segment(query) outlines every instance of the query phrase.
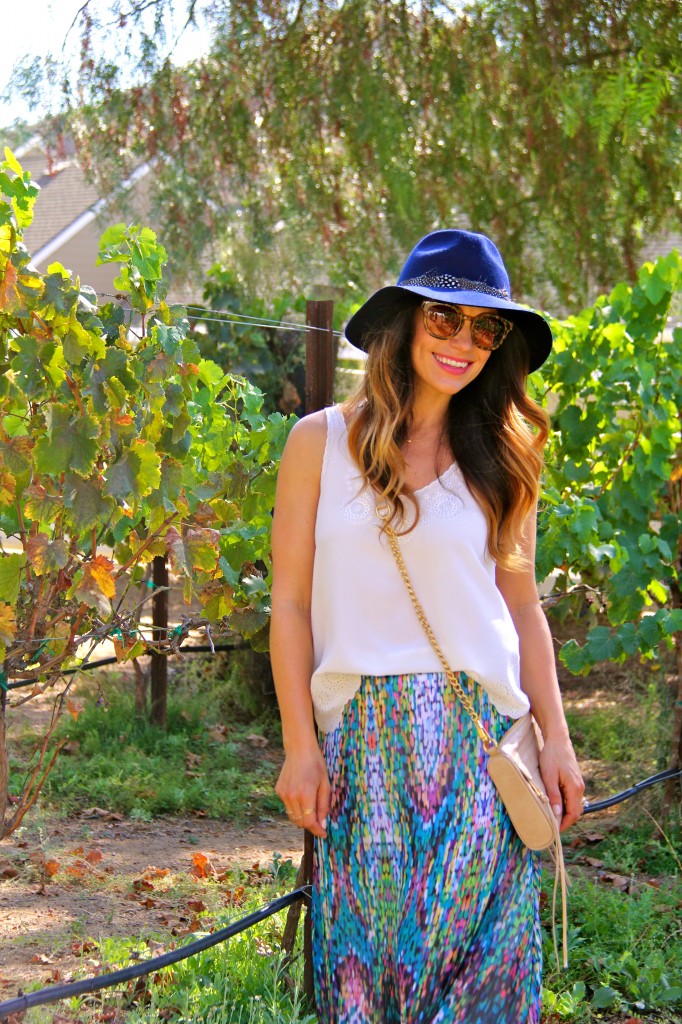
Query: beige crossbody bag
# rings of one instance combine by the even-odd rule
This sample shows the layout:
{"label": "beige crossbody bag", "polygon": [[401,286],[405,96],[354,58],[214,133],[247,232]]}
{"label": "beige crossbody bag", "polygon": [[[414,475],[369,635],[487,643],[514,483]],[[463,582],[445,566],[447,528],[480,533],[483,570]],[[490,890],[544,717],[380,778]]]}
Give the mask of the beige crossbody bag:
{"label": "beige crossbody bag", "polygon": [[567,939],[566,876],[560,832],[542,781],[539,765],[539,756],[542,745],[541,733],[530,711],[516,722],[496,744],[477,715],[473,705],[447,661],[432,630],[414,590],[392,526],[387,522],[388,506],[377,507],[377,515],[384,523],[384,529],[401,576],[406,586],[424,632],[444,668],[447,677],[472,720],[488,756],[488,771],[516,831],[522,842],[531,850],[548,850],[555,866],[555,877],[552,908],[552,926],[555,955],[559,967],[559,958],[555,923],[557,890],[560,882],[562,898],[562,923],[563,967],[568,968]]}

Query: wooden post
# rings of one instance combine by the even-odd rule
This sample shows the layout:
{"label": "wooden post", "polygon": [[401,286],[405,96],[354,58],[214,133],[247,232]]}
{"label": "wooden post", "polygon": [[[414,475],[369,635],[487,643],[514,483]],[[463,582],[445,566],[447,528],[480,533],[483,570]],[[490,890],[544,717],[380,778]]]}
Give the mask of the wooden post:
{"label": "wooden post", "polygon": [[[168,588],[168,570],[165,556],[156,556],[153,560],[153,581],[155,589],[152,599],[153,621],[152,642],[166,641],[167,637],[168,613],[168,590],[166,589],[159,593],[156,588]],[[163,654],[151,653],[151,691],[150,722],[165,728],[167,708],[167,656]]]}
{"label": "wooden post", "polygon": [[[306,369],[305,408],[306,414],[318,411],[333,403],[334,366],[336,353],[332,326],[333,301],[307,301],[306,306]],[[311,1005],[315,1004],[312,952],[312,933],[310,907],[306,906],[303,940],[304,960],[304,992]],[[312,880],[314,837],[306,830],[304,834],[304,850],[296,885],[309,885]],[[283,942],[283,947],[291,954],[302,905],[297,903],[290,907]]]}
{"label": "wooden post", "polygon": [[335,347],[332,325],[333,301],[307,301],[306,306],[306,369],[305,408],[306,414],[318,411],[332,404],[333,398]]}

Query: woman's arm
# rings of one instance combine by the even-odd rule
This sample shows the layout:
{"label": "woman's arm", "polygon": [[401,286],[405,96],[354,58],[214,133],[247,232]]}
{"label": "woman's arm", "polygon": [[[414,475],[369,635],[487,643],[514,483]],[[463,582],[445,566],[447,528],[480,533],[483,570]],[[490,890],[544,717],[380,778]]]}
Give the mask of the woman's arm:
{"label": "woman's arm", "polygon": [[581,814],[584,785],[571,742],[561,700],[556,671],[553,646],[550,630],[538,597],[534,574],[536,519],[535,514],[528,518],[524,529],[523,554],[527,561],[527,568],[519,571],[498,568],[496,576],[498,586],[508,607],[519,638],[521,670],[521,687],[528,696],[533,714],[543,734],[544,745],[540,760],[541,771],[549,799],[557,816],[561,816],[562,831],[578,820]]}
{"label": "woman's arm", "polygon": [[326,414],[322,412],[303,418],[292,429],[282,456],[278,477],[272,533],[273,579],[270,649],[274,679],[281,716],[285,760],[276,788],[292,822],[324,838],[329,799],[329,785],[326,767],[319,745],[313,714],[310,685],[313,668],[313,647],[311,623],[311,600],[316,518],[320,489],[320,478],[326,439]]}

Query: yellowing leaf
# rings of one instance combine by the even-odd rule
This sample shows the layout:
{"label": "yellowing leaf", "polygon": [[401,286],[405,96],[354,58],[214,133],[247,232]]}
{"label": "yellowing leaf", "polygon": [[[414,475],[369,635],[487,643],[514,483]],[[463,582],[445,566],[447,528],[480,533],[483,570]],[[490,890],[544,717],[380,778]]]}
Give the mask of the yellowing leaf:
{"label": "yellowing leaf", "polygon": [[67,702],[67,709],[76,722],[79,716],[83,711],[83,706],[70,699]]}
{"label": "yellowing leaf", "polygon": [[96,609],[102,617],[107,618],[111,615],[111,606],[110,599],[115,593],[115,582],[112,574],[113,562],[104,556],[97,556],[93,561],[83,564],[81,573],[72,587],[71,594],[77,597],[86,604]]}
{"label": "yellowing leaf", "polygon": [[4,602],[0,602],[0,640],[5,644],[10,644],[16,634],[16,618],[14,610],[11,605]]}
{"label": "yellowing leaf", "polygon": [[0,280],[0,311],[8,312],[16,306],[18,298],[16,286],[17,282],[17,272],[15,267],[8,261],[5,266],[4,271]]}
{"label": "yellowing leaf", "polygon": [[14,501],[16,490],[16,481],[13,475],[4,469],[0,469],[0,506],[7,505]]}
{"label": "yellowing leaf", "polygon": [[61,505],[61,500],[49,492],[41,483],[35,481],[23,491],[25,515],[32,521],[36,520],[42,523],[53,523],[58,509]]}
{"label": "yellowing leaf", "polygon": [[122,642],[116,638],[113,638],[113,644],[117,661],[122,662],[131,660],[144,654],[145,650],[145,645],[143,641],[130,638],[126,638],[126,642]]}
{"label": "yellowing leaf", "polygon": [[115,594],[115,581],[113,576],[114,562],[102,555],[98,555],[90,562],[85,564],[84,568],[87,579],[99,588],[102,593],[108,598],[113,598]]}
{"label": "yellowing leaf", "polygon": [[65,541],[59,539],[51,543],[45,534],[39,534],[29,539],[27,547],[28,558],[32,568],[36,575],[41,576],[65,567],[68,560],[68,546]]}
{"label": "yellowing leaf", "polygon": [[210,571],[215,570],[219,556],[219,545],[220,535],[218,531],[205,528],[196,528],[187,530],[185,544],[191,566],[195,569]]}

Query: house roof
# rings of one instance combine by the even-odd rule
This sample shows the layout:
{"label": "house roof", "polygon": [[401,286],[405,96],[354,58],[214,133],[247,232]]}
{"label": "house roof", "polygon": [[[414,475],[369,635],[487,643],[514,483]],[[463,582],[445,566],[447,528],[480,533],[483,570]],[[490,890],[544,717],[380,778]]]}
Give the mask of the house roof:
{"label": "house roof", "polygon": [[90,210],[100,199],[95,188],[86,182],[84,174],[76,160],[73,144],[67,139],[62,142],[55,154],[46,153],[42,143],[34,139],[16,153],[24,170],[30,171],[32,178],[42,188],[36,200],[34,222],[24,231],[24,242],[31,253],[36,254],[49,242],[66,229],[84,213]]}

